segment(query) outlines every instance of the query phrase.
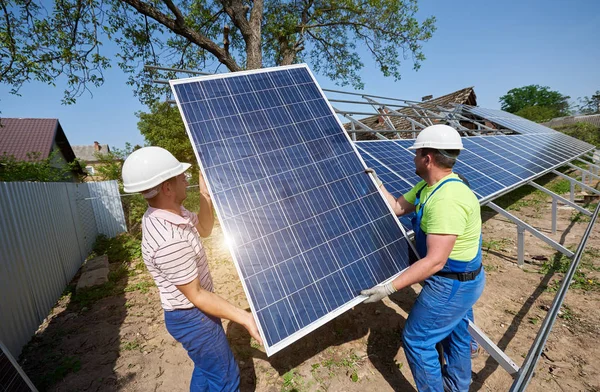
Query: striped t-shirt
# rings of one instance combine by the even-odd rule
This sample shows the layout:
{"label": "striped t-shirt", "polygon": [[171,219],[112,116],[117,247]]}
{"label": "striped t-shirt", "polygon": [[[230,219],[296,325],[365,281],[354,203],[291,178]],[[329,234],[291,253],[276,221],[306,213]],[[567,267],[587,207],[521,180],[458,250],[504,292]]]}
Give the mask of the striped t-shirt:
{"label": "striped t-shirt", "polygon": [[206,254],[195,226],[198,222],[198,216],[181,207],[182,216],[160,209],[149,207],[142,218],[142,252],[144,261],[159,290],[162,306],[165,310],[186,309],[195,307],[175,286],[189,283],[198,278],[203,289],[213,292],[213,282],[208,266]]}

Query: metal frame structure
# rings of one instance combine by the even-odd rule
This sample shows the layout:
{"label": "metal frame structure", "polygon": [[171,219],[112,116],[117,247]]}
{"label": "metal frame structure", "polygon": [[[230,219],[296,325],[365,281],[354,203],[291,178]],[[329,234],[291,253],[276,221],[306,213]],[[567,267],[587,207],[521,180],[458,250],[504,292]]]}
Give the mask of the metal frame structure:
{"label": "metal frame structure", "polygon": [[[593,179],[600,180],[600,168],[595,151],[574,158],[563,166],[582,172],[582,180],[579,181],[555,169],[542,172],[535,177],[481,201],[481,205],[486,205],[516,224],[517,230],[518,266],[524,266],[524,234],[527,230],[533,235],[573,260],[564,280],[524,362],[520,368],[475,325],[470,322],[469,331],[476,341],[515,379],[510,391],[523,391],[533,376],[533,372],[566,294],[571,280],[579,264],[585,245],[597,218],[600,205],[593,213],[575,203],[575,186],[599,196],[600,192],[588,184]],[[453,126],[466,137],[471,136],[512,134],[519,133],[466,111],[469,107],[460,103],[440,105],[433,99],[424,102],[323,88],[336,113],[343,119],[347,120],[346,129],[354,141],[363,136],[384,140],[404,138],[414,138],[424,128],[435,123],[444,123]],[[574,253],[532,226],[492,202],[493,200],[523,185],[529,185],[551,196],[552,200],[552,234],[556,233],[557,207],[559,202],[591,217],[590,222],[576,252]],[[550,172],[570,181],[570,199],[565,198],[534,182],[538,178]],[[147,69],[197,75],[210,75],[203,72],[146,65]],[[405,119],[410,125],[410,129],[396,129],[393,118]],[[382,126],[375,129],[365,124],[365,119],[382,118],[383,122],[377,123]],[[587,164],[588,170],[570,163],[576,161]],[[156,78],[155,83],[168,85],[168,80]],[[342,99],[339,95],[353,97],[357,99]],[[368,112],[367,106],[373,110]]]}

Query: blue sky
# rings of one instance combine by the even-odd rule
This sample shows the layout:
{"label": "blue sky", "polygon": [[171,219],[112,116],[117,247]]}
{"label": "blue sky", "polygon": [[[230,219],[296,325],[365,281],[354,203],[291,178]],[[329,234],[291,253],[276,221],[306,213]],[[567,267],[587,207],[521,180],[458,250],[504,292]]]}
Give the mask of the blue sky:
{"label": "blue sky", "polygon": [[[499,108],[498,98],[512,88],[532,84],[546,85],[570,97],[572,101],[579,97],[591,95],[600,88],[600,46],[597,39],[600,34],[600,0],[564,1],[457,1],[439,0],[435,1],[421,1],[419,14],[423,16],[435,15],[437,30],[423,48],[426,58],[418,72],[413,71],[410,59],[404,63],[402,80],[395,82],[374,70],[368,59],[363,74],[365,93],[418,100],[423,96],[431,94],[435,97],[468,86],[474,86],[480,107]],[[91,144],[95,141],[115,147],[122,148],[126,142],[143,145],[144,141],[137,128],[136,111],[146,110],[133,95],[132,88],[125,84],[127,78],[116,65],[105,73],[106,81],[102,87],[92,89],[93,96],[87,93],[80,97],[75,105],[63,106],[61,100],[64,86],[57,82],[57,88],[33,82],[20,89],[21,97],[10,95],[6,86],[0,84],[0,109],[2,117],[59,118],[71,145]],[[326,78],[315,75],[323,88],[338,88]]]}

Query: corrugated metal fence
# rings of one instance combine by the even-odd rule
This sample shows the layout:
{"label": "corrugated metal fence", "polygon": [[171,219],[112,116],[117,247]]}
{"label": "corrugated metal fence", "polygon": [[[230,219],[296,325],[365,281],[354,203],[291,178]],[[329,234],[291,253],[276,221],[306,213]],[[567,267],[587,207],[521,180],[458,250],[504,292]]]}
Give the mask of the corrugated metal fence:
{"label": "corrugated metal fence", "polygon": [[127,229],[116,180],[93,183],[24,183],[18,182],[0,183],[0,339],[16,357],[37,329],[90,252],[98,233],[113,237]]}

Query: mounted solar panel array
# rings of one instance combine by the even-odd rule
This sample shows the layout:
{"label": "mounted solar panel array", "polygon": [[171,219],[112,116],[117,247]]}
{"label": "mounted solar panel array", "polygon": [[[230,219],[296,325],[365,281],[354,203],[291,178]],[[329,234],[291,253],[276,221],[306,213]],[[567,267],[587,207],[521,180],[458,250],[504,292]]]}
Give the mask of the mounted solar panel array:
{"label": "mounted solar panel array", "polygon": [[355,148],[307,67],[302,65],[170,81],[204,176],[208,182],[217,214],[226,237],[245,291],[269,356],[360,302],[359,292],[390,278],[408,266],[409,244],[390,208],[381,196]]}
{"label": "mounted solar panel array", "polygon": [[[472,137],[463,138],[464,148],[453,170],[466,177],[481,203],[502,194],[574,159],[594,149],[594,146],[560,133],[556,132],[546,134]],[[390,187],[401,194],[411,188],[398,187],[398,178],[414,187],[421,179],[414,174],[414,167],[408,164],[413,161],[414,153],[406,148],[413,144],[413,140],[391,141],[356,142],[359,150],[367,162],[375,162],[387,171],[385,176],[395,174],[394,181]],[[386,177],[381,178],[387,188]]]}
{"label": "mounted solar panel array", "polygon": [[469,113],[473,114],[521,134],[555,133],[557,133],[557,131],[545,126],[504,111],[477,107],[464,106],[463,108]]}

